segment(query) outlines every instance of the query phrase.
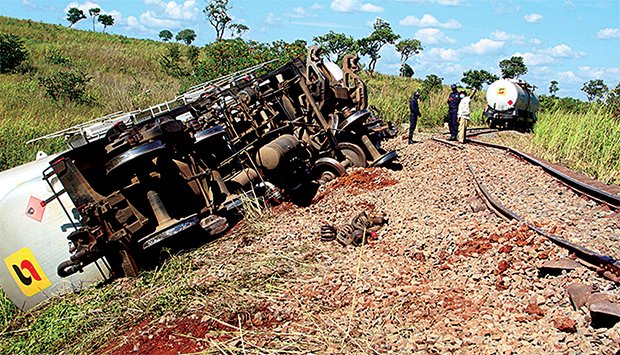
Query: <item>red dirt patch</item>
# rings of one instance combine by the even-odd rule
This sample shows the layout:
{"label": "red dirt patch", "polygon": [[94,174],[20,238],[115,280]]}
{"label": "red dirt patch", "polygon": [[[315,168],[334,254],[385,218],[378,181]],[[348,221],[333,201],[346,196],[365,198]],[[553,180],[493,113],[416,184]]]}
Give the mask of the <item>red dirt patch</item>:
{"label": "red dirt patch", "polygon": [[164,355],[207,351],[211,346],[211,340],[223,342],[234,337],[238,331],[239,321],[243,330],[258,328],[272,329],[279,323],[269,308],[264,305],[252,310],[252,314],[246,312],[220,316],[221,321],[208,316],[197,314],[192,314],[158,322],[146,320],[137,325],[125,334],[126,342],[113,343],[101,353],[118,354],[147,354]]}
{"label": "red dirt patch", "polygon": [[471,256],[475,253],[479,255],[486,253],[492,246],[490,240],[487,238],[474,238],[460,245],[458,250],[455,253],[455,255]]}
{"label": "red dirt patch", "polygon": [[326,190],[316,196],[313,200],[313,202],[318,202],[333,190],[345,188],[347,193],[354,195],[357,195],[367,191],[377,190],[387,186],[392,186],[399,182],[387,176],[386,171],[380,168],[365,168],[363,169],[358,169],[347,175],[337,178],[333,184],[329,186]]}
{"label": "red dirt patch", "polygon": [[527,314],[535,316],[537,318],[543,317],[545,313],[544,312],[538,305],[534,303],[529,303],[525,310],[525,311]]}

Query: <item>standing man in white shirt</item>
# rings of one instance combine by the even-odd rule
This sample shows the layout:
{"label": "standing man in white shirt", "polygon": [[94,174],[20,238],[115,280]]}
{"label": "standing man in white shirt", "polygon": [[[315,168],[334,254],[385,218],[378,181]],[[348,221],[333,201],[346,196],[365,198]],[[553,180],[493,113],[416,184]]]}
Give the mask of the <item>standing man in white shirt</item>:
{"label": "standing man in white shirt", "polygon": [[457,137],[457,140],[462,143],[465,143],[467,125],[470,118],[470,105],[471,99],[476,92],[475,87],[469,97],[465,91],[460,92],[460,101],[458,105],[457,118],[458,116],[459,125]]}

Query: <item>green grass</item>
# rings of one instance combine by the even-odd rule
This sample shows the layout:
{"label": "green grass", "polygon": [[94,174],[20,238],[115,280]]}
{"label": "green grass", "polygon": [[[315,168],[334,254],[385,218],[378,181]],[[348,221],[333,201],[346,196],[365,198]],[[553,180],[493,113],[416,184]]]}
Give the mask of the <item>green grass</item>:
{"label": "green grass", "polygon": [[[62,150],[65,146],[62,140],[43,142],[30,145],[24,144],[27,140],[71,126],[115,111],[126,111],[147,106],[173,98],[178,92],[180,84],[177,79],[173,79],[161,71],[157,58],[165,51],[165,44],[156,41],[131,39],[122,36],[75,30],[66,27],[4,17],[0,17],[0,32],[17,34],[23,38],[30,55],[29,64],[34,69],[28,72],[0,76],[0,171],[33,160],[38,149],[50,152]],[[38,78],[54,72],[69,69],[83,71],[93,78],[87,87],[88,93],[94,97],[96,105],[82,105],[69,102],[57,102],[50,98],[39,84]],[[54,64],[50,57],[62,57],[61,64]]]}
{"label": "green grass", "polygon": [[534,130],[534,142],[541,156],[548,160],[561,162],[574,169],[595,177],[604,182],[614,184],[620,184],[620,118],[612,116],[605,107],[592,106],[586,113],[582,114],[554,111],[541,114]]}
{"label": "green grass", "polygon": [[[409,100],[417,90],[418,92],[422,84],[422,80],[411,78],[405,78],[394,76],[384,75],[375,73],[371,76],[366,74],[362,75],[369,91],[369,104],[376,106],[383,114],[384,118],[393,122],[408,122],[409,114]],[[428,99],[419,101],[422,116],[418,123],[419,126],[426,129],[435,129],[443,125],[444,116],[447,115],[447,99],[450,92],[450,88],[444,86],[441,91],[430,93]],[[485,92],[478,92],[472,101],[471,108],[471,125],[479,125],[483,124],[482,114],[485,104]]]}

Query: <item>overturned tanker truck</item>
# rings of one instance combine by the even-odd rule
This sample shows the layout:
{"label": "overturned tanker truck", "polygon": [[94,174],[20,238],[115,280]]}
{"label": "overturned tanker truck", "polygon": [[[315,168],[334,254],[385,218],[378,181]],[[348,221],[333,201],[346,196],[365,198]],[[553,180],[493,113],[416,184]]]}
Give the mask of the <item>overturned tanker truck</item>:
{"label": "overturned tanker truck", "polygon": [[383,151],[379,144],[384,138],[394,136],[394,130],[368,111],[366,87],[358,75],[359,68],[357,58],[350,55],[345,57],[342,69],[332,62],[322,60],[317,47],[310,47],[306,61],[296,59],[266,74],[258,75],[270,62],[200,85],[173,100],[144,110],[107,116],[42,138],[65,136],[71,149],[49,159],[49,165],[42,173],[52,195],[39,205],[60,205],[67,218],[70,257],[57,265],[56,275],[63,278],[82,272],[89,264],[96,263],[99,269],[106,268],[112,276],[136,276],[145,255],[184,235],[215,236],[225,231],[239,213],[239,208],[248,197],[276,201],[287,199],[301,203],[310,201],[320,184],[345,174],[347,167],[385,166],[397,158],[396,151]]}

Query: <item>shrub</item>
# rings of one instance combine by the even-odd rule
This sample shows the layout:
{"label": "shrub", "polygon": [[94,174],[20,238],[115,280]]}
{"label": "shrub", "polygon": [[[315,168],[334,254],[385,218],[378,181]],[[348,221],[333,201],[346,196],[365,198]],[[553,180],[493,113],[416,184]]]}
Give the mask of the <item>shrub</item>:
{"label": "shrub", "polygon": [[46,61],[51,64],[57,65],[61,65],[69,67],[73,64],[70,58],[66,57],[60,49],[56,48],[52,49],[46,58]]}
{"label": "shrub", "polygon": [[39,78],[39,82],[49,96],[56,101],[64,99],[81,104],[90,104],[94,102],[94,100],[87,92],[87,85],[93,78],[78,70],[65,70],[56,72],[50,75]]}
{"label": "shrub", "polygon": [[28,59],[29,55],[28,51],[25,48],[22,40],[19,36],[11,34],[4,34],[0,33],[0,73],[6,73],[13,72],[20,64]]}

